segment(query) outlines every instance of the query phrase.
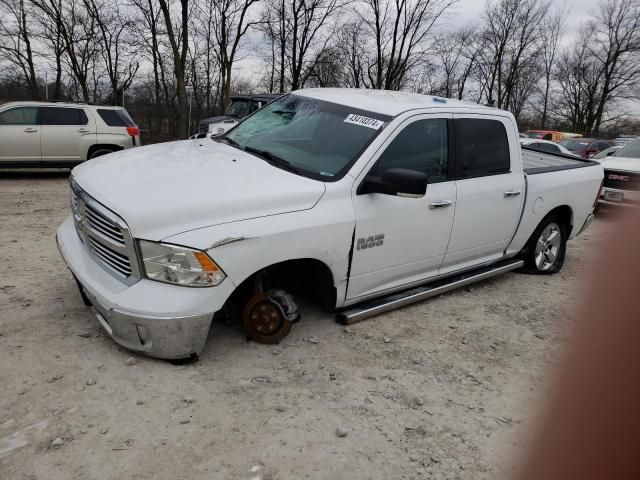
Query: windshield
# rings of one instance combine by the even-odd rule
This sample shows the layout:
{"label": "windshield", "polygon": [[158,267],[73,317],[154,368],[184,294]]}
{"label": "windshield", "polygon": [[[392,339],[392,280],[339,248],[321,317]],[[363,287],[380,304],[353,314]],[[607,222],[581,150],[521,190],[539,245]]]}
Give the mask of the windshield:
{"label": "windshield", "polygon": [[275,157],[285,161],[305,176],[325,180],[337,179],[344,175],[351,164],[380,131],[391,117],[375,113],[305,97],[290,94],[271,103],[242,122],[225,136],[240,148],[250,150],[260,150],[264,156]]}
{"label": "windshield", "polygon": [[574,151],[584,150],[589,144],[590,142],[582,140],[564,140],[560,142],[560,144],[569,150]]}
{"label": "windshield", "polygon": [[237,118],[243,118],[250,113],[250,100],[233,99],[226,112],[226,115]]}
{"label": "windshield", "polygon": [[614,153],[612,156],[617,157],[636,158],[640,158],[640,140],[636,140],[627,144],[623,147]]}

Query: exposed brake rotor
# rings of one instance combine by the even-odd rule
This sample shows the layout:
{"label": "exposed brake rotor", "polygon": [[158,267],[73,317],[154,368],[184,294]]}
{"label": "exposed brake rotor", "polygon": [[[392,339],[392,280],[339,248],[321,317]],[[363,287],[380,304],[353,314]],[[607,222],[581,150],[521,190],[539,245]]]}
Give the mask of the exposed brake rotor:
{"label": "exposed brake rotor", "polygon": [[258,292],[246,304],[243,311],[243,324],[245,332],[248,338],[260,343],[271,344],[276,343],[289,334],[293,323],[299,322],[300,316],[297,306],[290,295],[282,290],[271,290],[267,292]]}

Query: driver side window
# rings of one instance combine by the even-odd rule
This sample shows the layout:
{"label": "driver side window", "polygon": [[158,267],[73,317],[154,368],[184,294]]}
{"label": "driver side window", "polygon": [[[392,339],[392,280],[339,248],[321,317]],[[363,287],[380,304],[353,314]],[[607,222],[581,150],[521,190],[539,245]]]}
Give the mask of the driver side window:
{"label": "driver side window", "polygon": [[369,174],[380,178],[386,170],[396,168],[402,168],[416,171],[426,174],[428,183],[436,183],[448,180],[448,144],[447,119],[426,119],[415,121],[404,128],[393,140],[379,158]]}

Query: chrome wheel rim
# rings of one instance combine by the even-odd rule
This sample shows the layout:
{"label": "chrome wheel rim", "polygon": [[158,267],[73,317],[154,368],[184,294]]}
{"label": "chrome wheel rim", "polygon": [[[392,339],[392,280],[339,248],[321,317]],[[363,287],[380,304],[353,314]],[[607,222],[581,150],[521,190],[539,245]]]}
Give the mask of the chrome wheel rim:
{"label": "chrome wheel rim", "polygon": [[535,264],[539,271],[546,271],[552,268],[556,261],[560,252],[562,237],[560,227],[555,223],[550,223],[543,229],[537,242],[535,250]]}

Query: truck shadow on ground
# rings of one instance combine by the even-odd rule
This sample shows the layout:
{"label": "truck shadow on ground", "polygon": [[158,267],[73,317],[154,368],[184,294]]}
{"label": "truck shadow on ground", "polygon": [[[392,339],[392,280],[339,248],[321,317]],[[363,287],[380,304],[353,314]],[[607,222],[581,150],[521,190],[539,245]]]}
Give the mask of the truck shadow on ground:
{"label": "truck shadow on ground", "polygon": [[9,169],[5,170],[0,170],[0,180],[9,179],[16,179],[20,180],[27,179],[38,179],[45,180],[70,177],[71,169],[49,169],[45,170],[39,169],[40,170],[32,169]]}

